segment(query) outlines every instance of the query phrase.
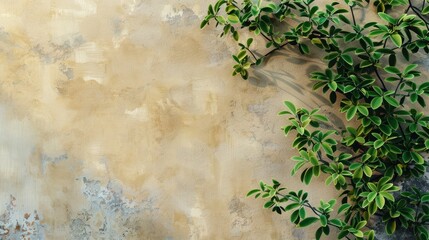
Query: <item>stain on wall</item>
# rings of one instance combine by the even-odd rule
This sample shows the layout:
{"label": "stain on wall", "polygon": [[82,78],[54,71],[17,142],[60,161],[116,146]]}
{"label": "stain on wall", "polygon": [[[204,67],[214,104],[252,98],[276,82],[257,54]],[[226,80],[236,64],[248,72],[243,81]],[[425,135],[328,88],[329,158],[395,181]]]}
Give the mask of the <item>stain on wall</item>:
{"label": "stain on wall", "polygon": [[335,120],[334,126],[341,128],[341,119],[331,114],[331,107],[325,98],[316,94],[310,95],[311,84],[307,75],[322,64],[316,56],[310,61],[304,60],[294,51],[274,55],[264,68],[254,70],[249,82],[230,76],[232,63],[231,55],[236,51],[235,43],[218,37],[219,31],[212,26],[199,31],[199,25],[210,1],[196,0],[166,1],[144,0],[47,0],[43,1],[17,0],[1,0],[0,5],[0,213],[0,239],[175,239],[310,239],[309,231],[296,230],[286,216],[275,215],[261,208],[262,202],[245,198],[245,194],[261,180],[269,181],[274,178],[286,183],[292,189],[303,188],[309,191],[314,202],[338,195],[331,188],[325,186],[323,177],[311,186],[303,186],[298,179],[288,177],[292,164],[289,159],[294,152],[290,145],[291,138],[284,138],[280,129],[285,120],[275,114],[282,109],[282,101],[287,99],[306,107],[320,107]]}

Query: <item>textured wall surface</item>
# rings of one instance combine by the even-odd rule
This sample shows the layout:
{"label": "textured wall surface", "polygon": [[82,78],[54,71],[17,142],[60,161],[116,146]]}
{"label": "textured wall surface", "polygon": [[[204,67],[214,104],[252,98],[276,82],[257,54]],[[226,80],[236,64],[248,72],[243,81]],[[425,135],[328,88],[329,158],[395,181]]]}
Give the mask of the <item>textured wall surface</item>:
{"label": "textured wall surface", "polygon": [[323,177],[310,187],[304,186],[296,179],[289,178],[291,149],[289,139],[284,138],[280,129],[285,120],[275,115],[282,109],[282,101],[287,99],[301,106],[322,108],[336,123],[336,128],[341,128],[341,121],[329,113],[330,104],[320,95],[309,95],[311,84],[306,76],[321,64],[316,56],[313,61],[301,60],[293,50],[275,55],[271,59],[281,58],[280,64],[270,60],[265,68],[254,71],[249,82],[231,76],[231,55],[237,51],[235,45],[228,40],[218,38],[219,31],[212,26],[200,31],[198,26],[210,1],[202,0],[42,0],[0,0],[0,239],[14,239],[25,236],[37,239],[312,239],[312,232],[293,228],[287,217],[272,214],[261,207],[262,202],[244,198],[246,192],[257,185],[257,181],[275,178],[295,189],[303,187],[309,191],[315,203],[338,194],[323,184]]}

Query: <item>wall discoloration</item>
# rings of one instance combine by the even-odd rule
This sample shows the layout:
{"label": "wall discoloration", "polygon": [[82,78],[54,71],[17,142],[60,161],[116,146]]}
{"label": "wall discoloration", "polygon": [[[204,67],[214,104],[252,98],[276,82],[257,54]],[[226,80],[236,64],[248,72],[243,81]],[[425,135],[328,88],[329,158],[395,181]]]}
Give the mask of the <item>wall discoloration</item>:
{"label": "wall discoloration", "polygon": [[44,228],[40,222],[39,214],[35,211],[31,213],[25,213],[17,209],[16,197],[10,196],[10,202],[6,205],[6,209],[4,213],[0,216],[0,235],[1,239],[22,239],[26,240],[33,239],[44,239]]}
{"label": "wall discoloration", "polygon": [[[273,177],[286,183],[293,189],[304,187],[310,192],[315,202],[337,195],[320,181],[307,188],[295,178],[288,178],[292,163],[287,160],[293,153],[289,138],[285,139],[280,130],[284,120],[275,115],[282,109],[282,101],[287,99],[306,107],[322,107],[327,114],[331,107],[322,96],[306,94],[312,89],[307,73],[321,65],[319,61],[308,62],[295,53],[274,55],[265,68],[253,71],[251,81],[244,81],[230,76],[232,61],[230,57],[237,50],[231,41],[217,38],[219,32],[211,26],[203,30],[197,29],[209,2],[200,0],[167,1],[109,0],[84,0],[12,1],[0,1],[0,160],[1,212],[7,211],[10,194],[15,196],[17,213],[9,221],[22,220],[22,214],[37,212],[37,236],[42,239],[293,239],[297,234],[284,216],[277,216],[261,209],[261,202],[245,198],[245,193],[262,179],[268,181]],[[277,58],[287,59],[274,64]],[[335,125],[342,121],[338,118]]]}

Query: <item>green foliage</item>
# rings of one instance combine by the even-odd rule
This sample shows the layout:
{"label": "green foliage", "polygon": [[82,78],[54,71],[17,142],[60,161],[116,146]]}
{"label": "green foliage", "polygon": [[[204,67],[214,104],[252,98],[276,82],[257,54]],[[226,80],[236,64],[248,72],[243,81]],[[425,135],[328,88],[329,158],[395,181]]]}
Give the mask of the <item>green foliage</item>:
{"label": "green foliage", "polygon": [[[343,131],[323,130],[320,126],[330,120],[316,109],[312,110],[297,107],[290,101],[284,101],[286,109],[278,114],[286,117],[288,122],[283,128],[284,134],[296,134],[292,145],[299,154],[291,158],[295,164],[290,175],[300,174],[301,181],[309,185],[312,180],[322,174],[326,175],[326,183],[342,191],[340,204],[336,205],[336,200],[322,201],[317,207],[310,204],[307,193],[302,190],[287,192],[276,179],[271,185],[261,182],[259,188],[251,190],[247,195],[265,199],[264,207],[280,214],[290,212],[290,221],[300,227],[318,224],[316,239],[331,233],[330,228],[337,228],[338,239],[375,239],[375,233],[370,223],[376,217],[385,223],[385,233],[392,234],[399,228],[405,228],[414,233],[416,239],[429,239],[429,194],[416,189],[399,193],[399,182],[415,177],[422,177],[426,170],[429,145],[429,116],[420,110],[425,108],[429,89],[429,83],[416,79],[422,75],[417,65],[411,62],[418,53],[429,54],[429,23],[425,15],[429,14],[428,0],[417,6],[414,1],[396,0],[380,0],[372,2],[377,9],[379,20],[375,22],[357,23],[354,12],[358,9],[368,9],[369,0],[343,0],[347,9],[335,1],[322,7],[315,5],[315,0],[303,0],[259,1],[245,0],[240,4],[232,0],[218,0],[215,5],[209,6],[207,15],[201,24],[201,28],[212,22],[223,29],[221,36],[230,35],[238,42],[240,50],[233,58],[235,62],[233,75],[239,74],[245,79],[249,77],[248,69],[255,65],[260,65],[267,56],[287,45],[295,46],[302,55],[316,50],[324,54],[325,70],[311,73],[311,78],[314,82],[313,89],[327,94],[332,103],[339,102],[339,110],[351,124]],[[241,42],[237,29],[245,29],[264,39],[267,51],[265,55],[257,54],[257,50],[252,47],[253,37]],[[335,208],[339,209],[333,214]]]}

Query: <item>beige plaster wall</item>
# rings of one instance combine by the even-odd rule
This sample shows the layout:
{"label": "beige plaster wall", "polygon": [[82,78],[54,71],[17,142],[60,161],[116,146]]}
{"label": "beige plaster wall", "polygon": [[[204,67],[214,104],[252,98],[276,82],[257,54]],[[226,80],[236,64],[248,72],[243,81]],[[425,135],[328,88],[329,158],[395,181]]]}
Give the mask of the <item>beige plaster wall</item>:
{"label": "beige plaster wall", "polygon": [[0,211],[0,239],[15,239],[24,234],[38,239],[312,239],[312,233],[297,229],[288,222],[288,216],[279,216],[262,209],[262,202],[244,198],[245,194],[261,180],[278,179],[294,189],[303,187],[310,192],[315,203],[337,194],[323,184],[323,177],[310,187],[304,186],[295,178],[288,177],[292,164],[288,159],[294,153],[280,129],[285,120],[275,115],[282,109],[282,101],[288,99],[300,106],[321,107],[341,128],[341,121],[329,113],[330,104],[321,96],[310,93],[311,84],[307,77],[309,72],[318,68],[320,62],[316,56],[312,61],[300,59],[298,54],[290,51],[273,56],[264,68],[256,70],[248,82],[230,76],[232,63],[230,55],[236,52],[235,43],[218,38],[219,31],[212,26],[199,31],[199,24],[210,1],[202,0],[161,1],[149,0],[1,0],[0,5]]}

